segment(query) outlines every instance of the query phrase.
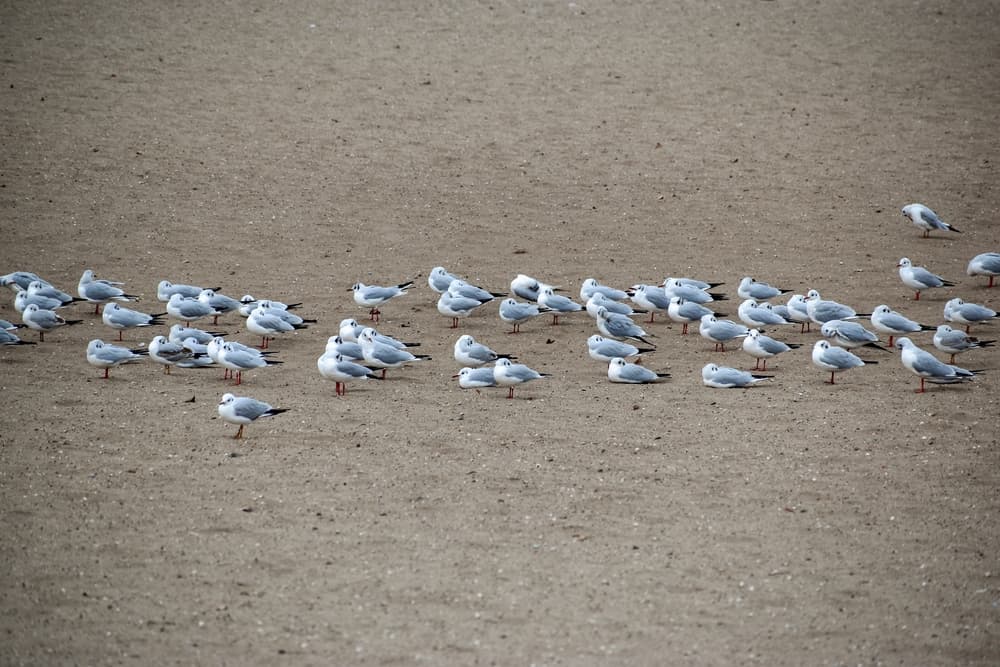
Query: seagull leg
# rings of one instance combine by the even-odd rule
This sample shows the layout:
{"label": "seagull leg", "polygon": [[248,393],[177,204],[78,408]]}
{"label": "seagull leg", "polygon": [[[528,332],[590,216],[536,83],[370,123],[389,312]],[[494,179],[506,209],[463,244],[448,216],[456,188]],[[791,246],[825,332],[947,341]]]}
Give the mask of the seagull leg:
{"label": "seagull leg", "polygon": [[509,392],[507,398],[509,399],[513,399],[514,397],[514,387],[512,386],[510,387],[509,388]]}
{"label": "seagull leg", "polygon": [[920,299],[920,291],[917,291],[915,295],[915,300],[919,301]]}
{"label": "seagull leg", "polygon": [[450,328],[454,329],[458,328],[458,318],[456,317],[452,317],[452,323]]}
{"label": "seagull leg", "polygon": [[650,316],[647,322],[650,323],[654,323],[655,311],[651,310],[650,311]]}
{"label": "seagull leg", "polygon": [[109,368],[105,368],[103,378],[105,379],[109,379]]}
{"label": "seagull leg", "polygon": [[236,381],[233,385],[241,385],[241,379],[242,371],[237,371],[236,374]]}
{"label": "seagull leg", "polygon": [[243,437],[244,427],[245,425],[241,424],[239,427],[238,431],[236,433],[233,437],[235,439],[239,439]]}
{"label": "seagull leg", "polygon": [[376,307],[372,307],[369,314],[371,320],[377,323],[379,322],[380,310]]}
{"label": "seagull leg", "polygon": [[955,353],[952,353],[950,357],[949,364],[954,364],[955,362]]}
{"label": "seagull leg", "polygon": [[96,303],[95,306],[95,315],[99,315],[101,314],[100,307],[100,303]]}
{"label": "seagull leg", "polygon": [[690,323],[684,322],[682,328],[682,335],[684,335],[688,334],[688,324]]}
{"label": "seagull leg", "polygon": [[987,288],[992,288],[994,285],[994,276],[990,275],[988,283]]}
{"label": "seagull leg", "polygon": [[123,341],[123,330],[120,329],[118,335],[118,341]]}
{"label": "seagull leg", "polygon": [[553,326],[558,325],[558,319],[559,315],[557,314],[553,314],[553,320],[551,324]]}
{"label": "seagull leg", "polygon": [[920,382],[920,388],[914,393],[925,393],[925,378],[921,377]]}
{"label": "seagull leg", "polygon": [[831,371],[831,377],[829,381],[829,384],[834,385],[835,383],[835,371]]}
{"label": "seagull leg", "polygon": [[39,342],[44,342],[44,331],[39,331]]}
{"label": "seagull leg", "polygon": [[387,368],[382,368],[381,371],[381,379],[385,379],[386,373]]}

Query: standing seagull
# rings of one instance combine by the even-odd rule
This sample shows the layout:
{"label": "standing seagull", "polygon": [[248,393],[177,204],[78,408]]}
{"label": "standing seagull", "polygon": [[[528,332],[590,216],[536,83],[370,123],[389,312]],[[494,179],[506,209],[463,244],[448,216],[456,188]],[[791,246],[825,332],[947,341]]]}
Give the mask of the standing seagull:
{"label": "standing seagull", "polygon": [[981,340],[975,337],[971,337],[967,333],[954,329],[948,325],[942,324],[937,329],[933,337],[932,342],[936,348],[951,355],[949,361],[950,365],[955,363],[955,355],[971,350],[991,346],[997,341],[993,340]]}
{"label": "standing seagull", "polygon": [[682,323],[681,335],[687,335],[689,323],[700,322],[705,315],[714,315],[713,311],[698,303],[690,301],[678,296],[674,296],[670,298],[670,304],[667,312],[670,319],[676,322]]}
{"label": "standing seagull", "polygon": [[919,300],[921,291],[928,289],[944,287],[953,287],[955,283],[944,279],[923,267],[915,267],[909,258],[903,257],[898,261],[899,277],[903,283],[916,291],[915,300]]}
{"label": "standing seagull", "polygon": [[870,347],[888,352],[888,349],[880,345],[877,334],[868,330],[858,323],[841,320],[831,320],[824,323],[821,328],[822,335],[827,338],[831,338],[840,346],[849,349],[860,347]]}
{"label": "standing seagull", "polygon": [[801,344],[794,343],[788,344],[765,335],[757,329],[752,329],[744,339],[742,349],[756,359],[754,370],[766,370],[767,360],[784,352],[801,347]]}
{"label": "standing seagull", "polygon": [[414,355],[405,349],[401,349],[376,340],[377,333],[374,329],[366,328],[359,337],[358,342],[362,349],[364,361],[368,365],[382,370],[381,376],[384,380],[387,368],[399,368],[408,363],[420,361],[427,361],[432,358],[428,355]]}
{"label": "standing seagull", "polygon": [[980,254],[972,258],[967,267],[967,275],[972,276],[987,276],[989,280],[987,287],[992,289],[995,277],[1000,276],[1000,253],[994,252],[989,252]]}
{"label": "standing seagull", "polygon": [[949,224],[942,221],[935,212],[923,204],[917,203],[905,205],[901,210],[903,216],[911,220],[914,225],[923,231],[923,237],[928,238],[931,231],[936,230],[953,231],[951,232],[961,233],[961,231]]}
{"label": "standing seagull", "polygon": [[83,272],[78,284],[78,294],[80,298],[95,304],[95,314],[100,314],[100,308],[102,304],[115,300],[120,301],[137,301],[140,297],[125,293],[119,286],[124,283],[97,279],[90,268]]}
{"label": "standing seagull", "polygon": [[543,312],[549,312],[548,308],[540,307],[533,303],[525,303],[519,302],[512,298],[508,298],[500,302],[499,307],[499,316],[504,321],[513,324],[513,329],[510,333],[514,334],[519,333],[519,327],[524,322],[538,316]]}
{"label": "standing seagull", "polygon": [[196,298],[183,297],[179,293],[175,293],[170,296],[166,306],[167,313],[171,316],[182,321],[188,326],[194,321],[210,315],[218,315],[219,313],[212,307]]}
{"label": "standing seagull", "polygon": [[970,332],[970,328],[972,324],[978,324],[988,322],[997,317],[997,312],[981,304],[969,303],[965,302],[960,298],[953,298],[945,304],[943,313],[944,319],[948,321],[966,325],[966,333]]}
{"label": "standing seagull", "polygon": [[583,306],[562,295],[557,295],[551,287],[546,286],[541,291],[538,298],[538,304],[550,310],[553,316],[553,325],[557,325],[559,316],[561,314],[576,312],[583,310]]}
{"label": "standing seagull", "polygon": [[275,408],[269,404],[249,397],[239,397],[227,392],[222,397],[218,407],[218,412],[221,418],[230,423],[239,424],[239,429],[233,437],[236,439],[243,438],[244,426],[261,417],[270,417],[287,411],[290,409]]}
{"label": "standing seagull", "polygon": [[39,332],[39,342],[44,342],[44,332],[52,330],[61,326],[79,324],[83,320],[66,320],[53,311],[39,308],[38,305],[32,303],[27,306],[22,314],[22,319],[25,325]]}
{"label": "standing seagull", "polygon": [[393,298],[404,294],[415,285],[412,280],[392,286],[367,285],[361,282],[357,282],[350,288],[353,293],[353,298],[358,305],[370,308],[369,315],[371,320],[378,323],[380,314],[379,306]]}
{"label": "standing seagull", "polygon": [[111,328],[118,330],[118,341],[122,340],[124,330],[137,327],[156,326],[164,324],[161,317],[167,313],[150,314],[127,308],[117,303],[110,303],[104,309],[102,315],[102,322]]}
{"label": "standing seagull", "polygon": [[104,370],[103,379],[109,379],[109,369],[124,364],[142,360],[148,353],[146,349],[141,348],[131,349],[106,343],[99,339],[94,339],[87,345],[86,358],[91,365]]}
{"label": "standing seagull", "polygon": [[755,281],[751,276],[746,276],[742,278],[737,290],[738,295],[743,299],[753,299],[759,301],[763,301],[791,292],[791,290],[782,289],[774,287],[767,283]]}
{"label": "standing seagull", "polygon": [[606,338],[596,334],[589,337],[587,341],[589,356],[593,359],[607,363],[611,362],[615,358],[624,358],[637,357],[642,354],[655,351],[653,348],[640,348],[625,342]]}
{"label": "standing seagull", "polygon": [[714,351],[718,352],[720,351],[725,352],[725,343],[729,342],[735,339],[744,337],[749,334],[750,329],[747,327],[730,320],[720,320],[713,315],[709,314],[702,317],[699,327],[699,332],[701,336],[715,343]]}
{"label": "standing seagull", "polygon": [[921,378],[920,388],[915,393],[925,393],[925,380],[937,384],[949,384],[970,381],[981,371],[972,371],[956,366],[943,363],[931,354],[919,348],[908,337],[901,337],[896,342],[896,347],[901,350],[901,361],[903,365]]}
{"label": "standing seagull", "polygon": [[512,399],[514,396],[514,387],[521,384],[534,380],[550,377],[548,374],[540,373],[532,369],[525,365],[514,363],[508,359],[497,359],[493,370],[495,383],[499,386],[505,386],[509,387],[509,392],[507,398]]}
{"label": "standing seagull", "polygon": [[216,362],[236,375],[234,385],[240,385],[242,381],[242,371],[284,363],[283,362],[265,357],[264,353],[234,342],[224,342],[216,354]]}
{"label": "standing seagull", "polygon": [[895,335],[896,336],[923,331],[933,331],[934,327],[923,325],[909,319],[895,311],[885,304],[881,304],[874,309],[870,317],[870,321],[875,329],[883,333],[889,333],[888,345],[892,348]]}
{"label": "standing seagull", "polygon": [[815,343],[812,353],[812,362],[820,368],[832,372],[828,384],[835,384],[835,374],[853,368],[878,363],[873,361],[866,362],[849,351],[839,347],[833,346],[827,340],[820,340]]}
{"label": "standing seagull", "polygon": [[383,379],[375,374],[373,370],[362,365],[346,359],[338,353],[331,354],[326,353],[317,359],[317,367],[320,375],[326,378],[335,380],[335,392],[338,397],[346,395],[347,382],[359,380],[378,380]]}
{"label": "standing seagull", "polygon": [[658,373],[643,367],[637,364],[626,362],[624,358],[617,357],[610,360],[607,374],[610,381],[617,383],[644,384],[661,382],[670,377],[670,373]]}
{"label": "standing seagull", "polygon": [[[864,316],[869,316],[870,314],[859,315],[852,307],[832,300],[824,300],[816,289],[812,289],[807,292],[805,299],[807,311],[811,322],[821,325],[828,321],[837,319],[842,320],[849,320]],[[791,302],[789,304],[791,311]]]}
{"label": "standing seagull", "polygon": [[606,298],[615,301],[623,301],[628,295],[625,291],[601,284],[595,278],[587,278],[581,283],[580,294],[581,300],[585,302],[589,300],[596,294],[601,294]]}
{"label": "standing seagull", "polygon": [[645,338],[653,335],[646,332],[630,318],[624,315],[609,312],[605,307],[598,308],[596,323],[599,331],[606,336],[620,340],[629,339],[634,339],[650,346],[654,346]]}

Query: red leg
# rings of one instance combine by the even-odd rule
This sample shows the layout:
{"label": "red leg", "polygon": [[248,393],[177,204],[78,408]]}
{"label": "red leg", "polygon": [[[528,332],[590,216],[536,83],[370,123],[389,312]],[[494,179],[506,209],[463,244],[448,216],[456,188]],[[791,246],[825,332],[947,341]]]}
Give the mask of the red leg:
{"label": "red leg", "polygon": [[919,301],[920,299],[920,293],[918,290],[915,295],[915,300]]}
{"label": "red leg", "polygon": [[244,430],[244,426],[242,423],[234,436],[234,439],[238,439],[242,438]]}
{"label": "red leg", "polygon": [[682,327],[682,335],[684,335],[688,334],[688,324],[689,323],[685,322]]}
{"label": "red leg", "polygon": [[510,387],[509,388],[509,392],[507,398],[509,399],[513,399],[514,395],[514,387],[512,386]]}
{"label": "red leg", "polygon": [[105,379],[109,379],[109,368],[105,368],[103,378]]}
{"label": "red leg", "polygon": [[920,382],[920,388],[914,393],[925,393],[925,378],[921,377]]}

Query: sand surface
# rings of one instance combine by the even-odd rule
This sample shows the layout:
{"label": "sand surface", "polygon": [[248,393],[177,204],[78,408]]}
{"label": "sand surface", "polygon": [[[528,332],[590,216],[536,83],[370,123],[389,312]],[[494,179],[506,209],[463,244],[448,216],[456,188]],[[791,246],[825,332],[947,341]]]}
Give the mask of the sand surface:
{"label": "sand surface", "polygon": [[[1000,365],[995,349],[969,353],[959,363],[988,372],[971,384],[914,393],[919,381],[890,352],[863,352],[879,365],[849,371],[830,387],[808,353],[818,334],[787,328],[771,335],[805,346],[774,361],[772,383],[745,391],[709,390],[699,379],[705,362],[752,367],[743,351],[713,352],[709,342],[659,318],[647,327],[659,348],[645,363],[673,377],[654,386],[614,386],[583,345],[596,328],[586,314],[531,321],[509,336],[492,303],[451,331],[425,278],[436,264],[500,292],[521,272],[576,292],[587,276],[621,287],[680,275],[725,281],[723,310],[735,316],[737,282],[746,274],[801,293],[811,288],[866,313],[881,302],[934,326],[951,296],[999,307],[1000,292],[963,273],[973,254],[1000,250],[998,159],[1000,128],[1000,8],[992,2],[469,2],[56,2],[7,2],[0,21],[0,272],[31,269],[72,293],[83,269],[125,282],[147,311],[161,312],[155,285],[163,278],[296,302],[317,324],[273,343],[284,365],[249,373],[235,390],[215,370],[162,372],[153,362],[115,369],[107,382],[84,359],[87,340],[115,336],[85,304],[66,309],[81,324],[51,332],[42,345],[0,349],[0,612],[2,664],[621,665],[993,665],[1000,661]],[[411,279],[418,287],[382,308],[381,331],[415,342],[433,358],[337,396],[314,364],[342,318],[366,316],[347,290],[356,281],[385,285]],[[459,390],[450,347],[464,332],[553,377],[507,392]],[[243,442],[215,411],[226,390],[253,396],[291,411],[249,426]],[[915,301],[894,268],[903,255],[959,283]],[[924,238],[898,211],[913,200],[928,204],[964,232]],[[231,314],[218,326],[246,344],[258,340]],[[162,329],[127,332],[131,346],[147,342]],[[8,295],[0,318],[19,320]],[[997,325],[972,331],[996,339]]]}

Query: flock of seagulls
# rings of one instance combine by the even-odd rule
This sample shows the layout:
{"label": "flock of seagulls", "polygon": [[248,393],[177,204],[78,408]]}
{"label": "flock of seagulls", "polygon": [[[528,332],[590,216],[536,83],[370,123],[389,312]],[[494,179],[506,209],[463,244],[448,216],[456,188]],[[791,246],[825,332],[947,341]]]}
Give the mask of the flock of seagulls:
{"label": "flock of seagulls", "polygon": [[[945,303],[940,326],[920,324],[882,303],[869,314],[821,296],[815,288],[801,295],[745,275],[738,283],[737,319],[727,319],[718,306],[729,298],[717,289],[724,283],[669,277],[657,284],[635,284],[622,290],[586,277],[575,300],[558,287],[519,273],[511,282],[509,293],[485,290],[438,266],[428,273],[427,284],[438,295],[437,308],[453,329],[488,303],[497,302],[499,319],[512,327],[507,333],[518,334],[524,324],[546,314],[558,326],[560,318],[583,312],[593,320],[597,331],[586,340],[588,356],[607,366],[607,379],[613,383],[650,384],[667,381],[671,375],[641,365],[657,348],[644,328],[661,316],[681,325],[682,336],[693,323],[719,354],[736,345],[757,362],[750,371],[709,363],[702,368],[702,383],[711,388],[746,388],[776,378],[767,372],[767,362],[802,346],[767,335],[797,324],[802,334],[817,326],[822,337],[812,346],[811,361],[835,383],[837,374],[876,363],[854,353],[866,349],[899,350],[901,364],[920,378],[919,392],[926,391],[925,383],[946,384],[969,382],[982,371],[955,366],[955,356],[994,345],[995,341],[971,337],[971,328],[996,321],[998,313],[984,305],[953,298]],[[125,291],[122,282],[100,279],[89,268],[83,272],[74,297],[31,272],[17,271],[0,277],[0,284],[13,289],[21,324],[0,320],[0,346],[33,345],[14,332],[23,327],[36,331],[40,343],[46,334],[83,321],[65,318],[59,311],[78,303],[90,303],[120,343],[128,330],[171,325],[167,335],[155,335],[147,346],[130,348],[94,338],[87,345],[86,360],[108,378],[112,369],[151,358],[169,374],[173,368],[223,368],[223,377],[240,386],[244,372],[280,364],[269,344],[285,334],[317,323],[294,312],[301,304],[245,296],[239,300],[222,294],[220,289],[160,281],[156,293],[164,312],[144,312],[128,306],[140,298]],[[317,360],[318,374],[335,382],[335,395],[346,396],[348,384],[384,379],[387,371],[430,360],[430,355],[414,353],[419,343],[399,341],[346,317]],[[454,342],[453,357],[461,368],[453,375],[462,389],[507,388],[507,398],[514,398],[515,387],[551,377],[464,334]],[[217,406],[221,419],[240,426],[234,437],[243,437],[246,424],[288,411],[251,398],[225,393]],[[356,283],[350,289],[356,304],[367,309],[371,324],[378,325],[382,307],[414,289],[414,281],[385,286]],[[899,279],[920,298],[922,292],[957,285],[904,257],[898,261]],[[211,318],[212,326],[232,312],[246,319],[246,330],[262,338],[256,348],[226,338],[223,332],[194,328],[193,323]],[[926,236],[935,231],[962,233],[922,204],[910,204],[901,210]],[[988,277],[991,288],[1000,272],[1000,252],[979,253],[968,262],[967,275]],[[947,364],[915,344],[910,337],[933,331],[932,346],[950,357]],[[874,332],[860,322],[867,317]],[[889,335],[885,346],[879,335]]]}

